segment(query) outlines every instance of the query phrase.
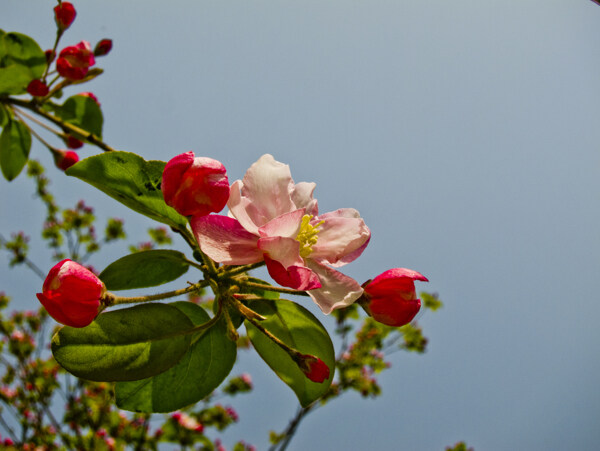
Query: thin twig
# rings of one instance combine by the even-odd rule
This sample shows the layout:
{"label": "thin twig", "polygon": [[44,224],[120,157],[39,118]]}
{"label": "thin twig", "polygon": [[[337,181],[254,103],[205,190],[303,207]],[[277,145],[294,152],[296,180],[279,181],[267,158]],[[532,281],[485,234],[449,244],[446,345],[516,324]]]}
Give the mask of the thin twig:
{"label": "thin twig", "polygon": [[48,113],[41,109],[37,105],[27,101],[10,97],[8,97],[2,101],[13,105],[17,105],[30,110],[41,116],[60,127],[62,130],[78,139],[86,140],[88,142],[98,147],[106,152],[115,151],[116,150],[104,142],[96,135],[64,121]]}

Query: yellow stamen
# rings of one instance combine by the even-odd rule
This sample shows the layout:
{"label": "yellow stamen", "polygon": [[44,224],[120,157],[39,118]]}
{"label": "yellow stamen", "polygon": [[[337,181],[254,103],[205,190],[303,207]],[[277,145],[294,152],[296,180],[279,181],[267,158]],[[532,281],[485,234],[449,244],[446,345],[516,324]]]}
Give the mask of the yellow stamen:
{"label": "yellow stamen", "polygon": [[319,227],[325,222],[324,220],[314,225],[310,225],[310,220],[314,217],[311,215],[303,215],[301,225],[296,239],[300,244],[300,257],[307,258],[313,251],[312,247],[317,243],[318,237]]}

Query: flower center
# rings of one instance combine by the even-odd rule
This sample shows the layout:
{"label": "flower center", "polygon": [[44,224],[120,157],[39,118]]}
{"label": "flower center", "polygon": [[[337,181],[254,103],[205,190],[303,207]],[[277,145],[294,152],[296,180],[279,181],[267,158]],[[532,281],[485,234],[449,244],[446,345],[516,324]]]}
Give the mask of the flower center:
{"label": "flower center", "polygon": [[300,244],[300,256],[303,258],[307,258],[313,251],[312,247],[317,243],[318,237],[319,228],[325,221],[321,221],[314,225],[310,224],[310,220],[314,217],[311,215],[303,215],[301,225],[296,239]]}

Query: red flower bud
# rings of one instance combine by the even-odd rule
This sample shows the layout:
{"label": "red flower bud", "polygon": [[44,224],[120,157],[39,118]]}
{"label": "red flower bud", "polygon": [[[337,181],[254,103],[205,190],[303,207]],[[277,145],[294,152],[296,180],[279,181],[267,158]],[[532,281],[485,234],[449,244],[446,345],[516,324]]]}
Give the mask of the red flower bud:
{"label": "red flower bud", "polygon": [[53,49],[49,49],[44,52],[47,64],[49,64],[53,62],[56,56],[56,54],[54,50]]}
{"label": "red flower bud", "polygon": [[103,39],[97,43],[94,50],[94,55],[97,56],[104,56],[108,54],[111,50],[112,48],[112,40],[110,39]]}
{"label": "red flower bud", "polygon": [[56,63],[56,68],[59,74],[63,77],[70,80],[81,80],[87,75],[89,68],[95,64],[94,56],[88,41],[82,41],[76,45],[64,48],[60,53]]}
{"label": "red flower bud", "polygon": [[36,293],[39,300],[51,316],[60,323],[73,327],[84,327],[91,323],[97,316],[101,298],[105,291],[104,285],[97,276],[81,265],[66,258],[54,266],[50,271],[43,284],[43,293]]}
{"label": "red flower bud", "polygon": [[98,106],[102,106],[101,105],[97,98],[93,93],[89,92],[82,92],[78,94],[77,95],[89,97],[96,102]]}
{"label": "red flower bud", "polygon": [[382,273],[366,285],[361,303],[373,318],[380,323],[395,327],[399,327],[409,323],[417,314],[421,306],[421,301],[416,296],[414,280],[429,281],[424,276],[415,271],[403,268],[395,268]]}
{"label": "red flower bud", "polygon": [[43,81],[35,79],[28,84],[27,88],[27,92],[33,96],[40,97],[44,97],[49,93],[49,89],[47,85]]}
{"label": "red flower bud", "polygon": [[78,149],[82,147],[84,143],[80,140],[69,135],[65,140],[65,143],[69,149]]}
{"label": "red flower bud", "polygon": [[229,185],[225,167],[219,161],[204,157],[195,157],[194,152],[186,152],[171,159],[164,168],[162,180],[162,190],[165,202],[184,216],[198,215],[202,216],[221,211],[227,203],[229,196]]}
{"label": "red flower bud", "polygon": [[330,378],[330,369],[322,360],[315,356],[301,354],[295,358],[297,364],[307,378],[316,383],[322,383]]}
{"label": "red flower bud", "polygon": [[71,25],[75,18],[76,14],[75,8],[71,3],[67,2],[63,2],[54,8],[55,16],[55,21],[57,25],[60,30],[65,30]]}
{"label": "red flower bud", "polygon": [[55,164],[58,168],[64,171],[79,161],[79,156],[73,151],[57,150],[53,152]]}

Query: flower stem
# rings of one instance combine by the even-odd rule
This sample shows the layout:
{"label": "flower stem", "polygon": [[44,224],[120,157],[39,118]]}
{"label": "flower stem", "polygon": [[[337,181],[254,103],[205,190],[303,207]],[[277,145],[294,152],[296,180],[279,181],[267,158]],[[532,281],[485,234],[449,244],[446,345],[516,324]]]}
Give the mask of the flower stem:
{"label": "flower stem", "polygon": [[177,296],[195,291],[208,285],[208,281],[202,281],[186,288],[158,294],[135,297],[125,297],[117,296],[111,293],[106,293],[102,300],[104,305],[107,307],[115,305],[131,303],[146,302],[164,299]]}
{"label": "flower stem", "polygon": [[248,314],[248,310],[250,310],[237,299],[235,297],[231,297],[235,303],[238,309],[243,316],[268,338],[280,347],[292,357],[293,359],[302,355],[300,352],[292,348],[287,345],[277,337],[265,328],[256,317],[257,313],[252,311],[253,314]]}
{"label": "flower stem", "polygon": [[107,152],[117,150],[104,143],[101,139],[95,135],[78,127],[68,123],[44,111],[34,104],[34,103],[10,97],[5,98],[7,99],[2,99],[2,102],[19,106],[30,110],[51,122],[57,125],[67,133],[78,139],[85,140],[94,145]]}
{"label": "flower stem", "polygon": [[241,287],[245,287],[265,290],[282,293],[288,294],[306,296],[310,295],[305,291],[296,290],[287,288],[279,287],[271,286],[273,285],[262,284],[254,282],[244,281],[240,281],[239,284]]}
{"label": "flower stem", "polygon": [[227,266],[223,267],[223,274],[230,277],[249,271],[265,265],[265,261],[261,261],[256,263],[240,266],[233,267],[233,269],[227,269]]}

